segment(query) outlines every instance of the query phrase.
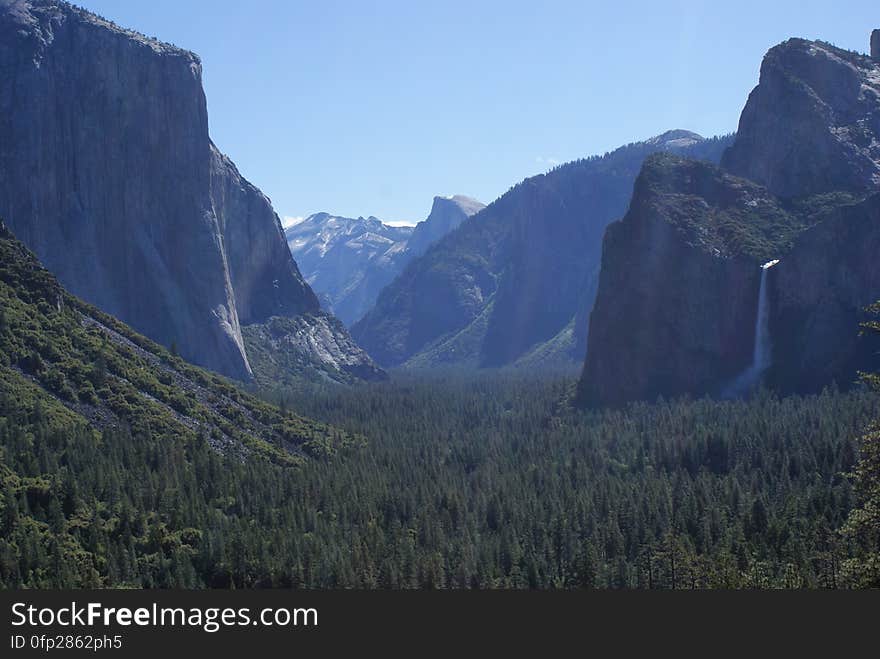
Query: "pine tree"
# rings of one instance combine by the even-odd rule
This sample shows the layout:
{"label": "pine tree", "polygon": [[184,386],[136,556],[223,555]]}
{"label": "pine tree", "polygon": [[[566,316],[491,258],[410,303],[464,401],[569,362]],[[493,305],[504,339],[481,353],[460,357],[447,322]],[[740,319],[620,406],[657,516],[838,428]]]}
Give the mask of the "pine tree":
{"label": "pine tree", "polygon": [[[847,580],[854,586],[875,588],[880,587],[880,420],[874,422],[862,438],[859,451],[859,460],[852,474],[860,505],[851,511],[843,530],[844,537],[854,541],[861,550],[860,555],[846,561],[844,568]],[[880,315],[880,301],[867,309],[875,318],[862,324],[863,331],[870,334],[880,334],[880,320],[875,319]],[[863,373],[862,378],[874,391],[880,391],[880,373]]]}

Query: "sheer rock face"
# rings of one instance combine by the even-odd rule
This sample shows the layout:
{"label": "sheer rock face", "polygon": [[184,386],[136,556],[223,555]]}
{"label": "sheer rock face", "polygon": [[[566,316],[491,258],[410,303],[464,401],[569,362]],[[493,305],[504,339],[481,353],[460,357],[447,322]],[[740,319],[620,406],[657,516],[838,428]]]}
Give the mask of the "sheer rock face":
{"label": "sheer rock face", "polygon": [[873,372],[880,369],[880,346],[873,334],[858,332],[859,323],[869,319],[864,308],[880,298],[880,195],[875,194],[861,202],[843,205],[833,210],[825,220],[805,231],[797,238],[792,249],[773,270],[770,305],[770,333],[773,340],[774,366],[768,374],[768,384],[781,391],[812,393],[833,382],[845,389],[855,381],[859,371]]}
{"label": "sheer rock face", "polygon": [[273,316],[291,316],[317,311],[319,306],[316,296],[301,275],[289,252],[279,220],[269,201],[261,191],[241,177],[233,162],[211,144],[211,188],[213,207],[218,219],[224,242],[229,270],[235,294],[236,307],[241,324],[259,323]]}
{"label": "sheer rock face", "polygon": [[468,218],[485,208],[485,204],[464,195],[456,195],[448,197],[438,196],[434,197],[431,210],[427,218],[416,225],[408,242],[406,252],[408,261],[425,253],[430,246],[457,228]]}
{"label": "sheer rock face", "polygon": [[66,3],[50,0],[0,0],[0,215],[68,289],[166,346],[174,343],[183,357],[232,377],[248,379],[252,373],[242,339],[241,324],[262,322],[273,316],[318,311],[318,303],[287,251],[280,224],[267,198],[240,176],[233,165],[209,140],[200,60],[192,53],[124,29]]}
{"label": "sheer rock face", "polygon": [[724,155],[722,165],[734,173],[759,183],[781,197],[797,197],[834,191],[867,192],[880,187],[880,75],[880,64],[867,57],[839,49],[821,42],[791,39],[771,49],[763,60],[759,85],[752,92],[742,113],[735,143]]}
{"label": "sheer rock face", "polygon": [[880,67],[867,58],[817,42],[792,39],[770,50],[762,66],[761,79],[743,111],[736,139],[721,161],[729,173],[670,159],[653,160],[643,168],[627,218],[609,227],[605,241],[598,297],[591,319],[590,341],[579,391],[581,400],[588,405],[618,405],[627,401],[685,394],[722,394],[733,376],[749,367],[754,343],[760,264],[771,259],[782,259],[767,275],[772,362],[763,381],[781,392],[814,392],[835,381],[843,387],[855,381],[857,369],[878,363],[877,346],[857,334],[864,306],[880,298],[877,251],[880,247],[879,157],[880,153]]}
{"label": "sheer rock face", "polygon": [[772,236],[789,232],[790,216],[764,188],[726,173],[710,164],[659,155],[646,161],[635,187],[632,203],[624,219],[611,225],[606,232],[599,290],[591,318],[590,339],[579,395],[588,405],[618,405],[631,400],[695,393],[717,393],[751,361],[761,263],[773,252]]}
{"label": "sheer rock face", "polygon": [[547,173],[527,179],[464,222],[414,261],[381,293],[375,306],[352,329],[354,336],[380,364],[421,368],[447,364],[471,367],[522,366],[530,368],[568,366],[580,363],[586,350],[587,316],[595,298],[603,233],[608,224],[624,215],[636,176],[645,157],[657,151],[685,152],[717,162],[728,139],[705,140],[692,132],[676,130],[644,142],[631,144],[603,156],[569,163]]}

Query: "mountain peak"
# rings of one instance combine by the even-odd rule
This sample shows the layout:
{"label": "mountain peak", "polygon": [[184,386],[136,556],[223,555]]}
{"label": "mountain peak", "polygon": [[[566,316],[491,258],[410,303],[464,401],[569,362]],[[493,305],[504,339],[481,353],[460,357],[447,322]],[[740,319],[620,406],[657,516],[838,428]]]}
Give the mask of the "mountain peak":
{"label": "mountain peak", "polygon": [[429,221],[431,217],[436,211],[440,211],[445,206],[454,206],[461,210],[466,216],[475,214],[484,208],[486,205],[471,197],[464,195],[457,194],[445,196],[435,196],[433,202],[431,213],[426,221]]}
{"label": "mountain peak", "polygon": [[304,276],[322,298],[324,308],[333,312],[344,322],[351,323],[358,319],[372,302],[379,289],[387,283],[384,273],[386,266],[394,262],[404,250],[413,230],[411,226],[389,226],[374,216],[351,218],[321,212],[309,216],[303,222],[287,227],[285,234],[288,246]]}
{"label": "mountain peak", "polygon": [[386,224],[374,216],[353,218],[338,217],[327,213],[320,213],[310,216],[302,223],[290,226],[284,231],[289,247],[307,280],[323,298],[325,308],[334,312],[344,323],[355,323],[373,305],[380,291],[400,273],[409,261],[424,253],[430,245],[485,206],[481,203],[465,195],[435,196],[429,217],[415,227]]}
{"label": "mountain peak", "polygon": [[704,140],[702,136],[694,132],[682,129],[672,129],[646,140],[646,143],[659,146],[666,148],[681,148],[693,145]]}
{"label": "mountain peak", "polygon": [[435,242],[455,229],[468,218],[485,208],[484,204],[470,197],[463,195],[453,195],[449,196],[435,196],[429,216],[423,221],[416,225],[408,245],[408,252],[413,256],[420,256]]}
{"label": "mountain peak", "polygon": [[58,25],[72,19],[83,24],[88,24],[126,38],[132,43],[150,48],[154,53],[183,57],[191,61],[194,67],[200,70],[201,61],[198,55],[193,52],[144,34],[135,30],[123,27],[97,14],[86,9],[62,0],[0,0],[0,12],[6,15],[11,22],[23,29],[16,37],[23,42],[29,39],[36,50],[37,62],[45,48],[51,45],[54,32]]}
{"label": "mountain peak", "polygon": [[763,59],[759,83],[751,93],[741,116],[736,140],[724,156],[723,165],[734,173],[762,184],[778,195],[788,197],[842,190],[854,192],[880,189],[880,132],[877,128],[877,118],[880,114],[880,64],[866,56],[839,48],[826,42],[792,38],[770,49]]}

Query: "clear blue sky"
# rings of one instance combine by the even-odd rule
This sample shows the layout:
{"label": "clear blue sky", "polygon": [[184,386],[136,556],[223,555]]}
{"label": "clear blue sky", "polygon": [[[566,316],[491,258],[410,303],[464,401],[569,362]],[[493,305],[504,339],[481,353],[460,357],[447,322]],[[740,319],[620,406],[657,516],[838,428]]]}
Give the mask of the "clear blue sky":
{"label": "clear blue sky", "polygon": [[466,193],[488,203],[524,177],[545,171],[554,164],[597,153],[677,127],[709,135],[733,131],[748,93],[757,81],[761,58],[769,47],[790,36],[820,38],[850,49],[867,52],[870,28],[880,27],[880,4],[875,0],[849,2],[813,1],[668,2],[515,0],[426,2],[253,0],[78,0],[79,4],[116,22],[197,52],[202,58],[211,134],[218,147],[236,162],[243,174],[270,197],[281,216],[300,216],[323,210],[343,215],[373,215],[392,221],[424,219],[435,194]]}

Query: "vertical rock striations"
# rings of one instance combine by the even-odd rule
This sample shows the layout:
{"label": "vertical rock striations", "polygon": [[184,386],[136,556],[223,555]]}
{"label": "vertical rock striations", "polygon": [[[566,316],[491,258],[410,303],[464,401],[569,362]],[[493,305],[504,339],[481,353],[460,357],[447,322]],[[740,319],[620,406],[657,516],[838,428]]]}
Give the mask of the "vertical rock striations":
{"label": "vertical rock striations", "polygon": [[265,195],[241,176],[232,161],[211,145],[211,197],[222,234],[240,322],[246,324],[263,322],[272,316],[292,316],[317,312],[319,307],[317,298],[300,273],[287,248],[280,222]]}
{"label": "vertical rock striations", "polygon": [[831,210],[826,219],[805,231],[797,238],[791,251],[773,271],[770,306],[770,334],[776,338],[773,345],[774,366],[768,374],[768,383],[781,391],[812,393],[833,382],[846,388],[856,381],[858,371],[880,371],[880,346],[871,333],[859,334],[858,324],[868,319],[863,309],[880,298],[880,194],[874,194],[862,202],[845,203]]}
{"label": "vertical rock striations", "polygon": [[211,157],[205,100],[200,83],[201,63],[194,54],[144,38],[59,2],[4,1],[0,8],[0,210],[17,236],[27,244],[68,289],[166,345],[175,343],[184,356],[238,378],[249,376],[223,242],[211,199]]}
{"label": "vertical rock striations", "polygon": [[318,313],[318,303],[287,252],[278,220],[267,198],[245,180],[210,141],[199,58],[192,53],[121,28],[90,13],[57,0],[0,0],[0,215],[68,289],[166,346],[174,344],[184,357],[235,378],[250,378],[251,370],[242,339],[241,324],[262,322],[273,316]]}

